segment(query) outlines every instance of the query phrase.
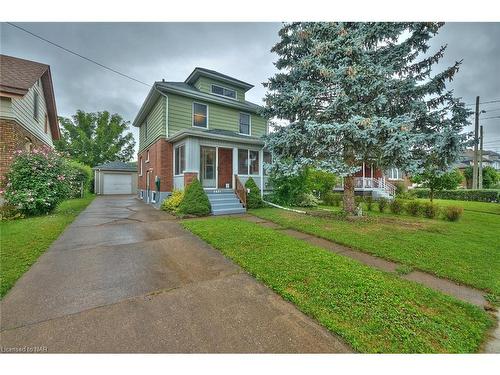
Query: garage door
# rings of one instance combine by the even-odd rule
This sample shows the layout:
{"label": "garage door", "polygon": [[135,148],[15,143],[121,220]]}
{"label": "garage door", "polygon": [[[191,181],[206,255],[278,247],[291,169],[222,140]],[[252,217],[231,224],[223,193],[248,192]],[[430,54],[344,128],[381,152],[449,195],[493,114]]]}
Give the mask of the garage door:
{"label": "garage door", "polygon": [[103,176],[103,194],[132,194],[132,174],[106,174],[106,172]]}

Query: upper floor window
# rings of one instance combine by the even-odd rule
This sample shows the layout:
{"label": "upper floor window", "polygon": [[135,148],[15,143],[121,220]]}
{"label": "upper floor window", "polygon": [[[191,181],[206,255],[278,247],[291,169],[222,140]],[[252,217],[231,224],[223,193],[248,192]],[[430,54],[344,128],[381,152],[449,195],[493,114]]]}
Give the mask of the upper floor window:
{"label": "upper floor window", "polygon": [[143,127],[144,125],[144,139],[147,140],[148,134],[148,123],[146,118],[146,122],[145,120]]}
{"label": "upper floor window", "polygon": [[39,113],[39,95],[35,90],[34,94],[33,109],[33,118],[37,121],[38,121]]}
{"label": "upper floor window", "polygon": [[397,180],[401,180],[403,179],[403,175],[401,170],[398,168],[391,168],[388,172],[388,179]]}
{"label": "upper floor window", "polygon": [[230,89],[220,86],[216,85],[212,85],[212,93],[234,99],[236,99],[236,91],[232,89]]}
{"label": "upper floor window", "polygon": [[179,175],[183,173],[185,169],[185,147],[184,145],[180,145],[175,148],[175,156],[174,154],[175,160],[175,175]]}
{"label": "upper floor window", "polygon": [[49,116],[45,115],[45,120],[44,131],[47,135],[48,131],[48,117]]}
{"label": "upper floor window", "polygon": [[241,134],[250,135],[250,126],[251,118],[249,114],[244,113],[240,113],[239,122],[239,133]]}
{"label": "upper floor window", "polygon": [[146,162],[149,162],[149,150],[147,150],[146,155]]}
{"label": "upper floor window", "polygon": [[196,127],[208,128],[208,110],[207,105],[195,102],[194,104],[193,102],[193,120],[192,125]]}

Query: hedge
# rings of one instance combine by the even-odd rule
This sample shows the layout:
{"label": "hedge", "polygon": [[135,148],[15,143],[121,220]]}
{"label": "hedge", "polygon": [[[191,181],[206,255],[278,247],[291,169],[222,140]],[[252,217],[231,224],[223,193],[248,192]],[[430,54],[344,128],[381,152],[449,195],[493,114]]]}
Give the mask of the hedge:
{"label": "hedge", "polygon": [[[500,190],[472,190],[459,189],[455,190],[450,190],[434,191],[434,199],[463,200],[468,201],[491,202],[499,202],[500,198]],[[423,189],[419,188],[413,190],[417,198],[429,198],[429,189]]]}

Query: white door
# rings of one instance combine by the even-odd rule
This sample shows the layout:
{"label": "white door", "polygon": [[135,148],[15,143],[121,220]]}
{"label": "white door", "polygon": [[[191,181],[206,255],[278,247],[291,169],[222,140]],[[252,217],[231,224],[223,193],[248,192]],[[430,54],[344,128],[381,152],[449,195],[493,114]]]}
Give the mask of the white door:
{"label": "white door", "polygon": [[115,174],[107,173],[109,174],[104,173],[103,177],[104,183],[103,190],[103,194],[132,194],[132,174]]}

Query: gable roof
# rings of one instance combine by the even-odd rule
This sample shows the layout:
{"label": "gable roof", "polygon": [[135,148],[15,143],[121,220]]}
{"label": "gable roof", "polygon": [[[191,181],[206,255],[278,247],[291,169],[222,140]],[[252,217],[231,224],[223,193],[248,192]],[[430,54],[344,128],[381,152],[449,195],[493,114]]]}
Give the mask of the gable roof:
{"label": "gable roof", "polygon": [[58,123],[57,112],[51,74],[49,65],[5,55],[0,55],[0,96],[6,96],[16,98],[21,98],[28,93],[29,89],[35,84],[38,79],[41,79],[48,115],[52,138],[56,140],[60,138],[60,132]]}
{"label": "gable roof", "polygon": [[109,162],[98,165],[93,168],[94,170],[98,169],[102,170],[106,170],[127,171],[132,171],[137,172],[137,162],[131,162],[111,161],[113,162]]}
{"label": "gable roof", "polygon": [[184,82],[193,85],[200,76],[204,76],[217,79],[224,82],[231,84],[235,86],[243,88],[247,91],[255,86],[248,83],[229,76],[216,71],[200,67],[196,67],[193,71],[187,78]]}

